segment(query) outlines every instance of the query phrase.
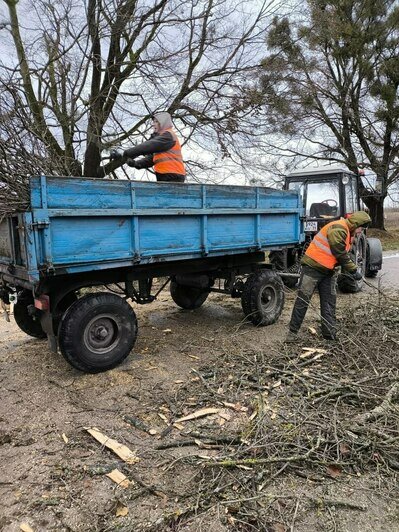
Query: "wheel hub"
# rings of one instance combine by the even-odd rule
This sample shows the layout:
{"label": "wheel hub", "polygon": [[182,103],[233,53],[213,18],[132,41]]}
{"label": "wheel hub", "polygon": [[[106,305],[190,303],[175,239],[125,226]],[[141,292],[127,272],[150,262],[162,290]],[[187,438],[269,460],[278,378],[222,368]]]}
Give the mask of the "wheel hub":
{"label": "wheel hub", "polygon": [[118,342],[120,337],[120,327],[113,317],[104,315],[102,316],[98,316],[92,319],[90,323],[85,327],[84,340],[86,347],[95,352],[100,353],[105,353],[113,349]]}
{"label": "wheel hub", "polygon": [[108,329],[103,326],[99,326],[94,332],[94,337],[99,340],[104,340],[108,335],[109,334]]}
{"label": "wheel hub", "polygon": [[275,297],[276,297],[275,291],[272,286],[267,286],[262,290],[261,297],[261,302],[263,306],[267,308],[268,307],[274,304]]}

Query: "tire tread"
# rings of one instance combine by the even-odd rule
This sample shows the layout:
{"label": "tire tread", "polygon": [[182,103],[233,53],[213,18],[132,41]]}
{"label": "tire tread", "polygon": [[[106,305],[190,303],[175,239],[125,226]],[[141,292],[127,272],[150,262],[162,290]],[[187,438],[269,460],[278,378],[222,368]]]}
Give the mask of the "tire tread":
{"label": "tire tread", "polygon": [[[284,304],[284,286],[280,277],[274,272],[266,270],[262,272],[250,274],[244,286],[241,299],[242,308],[245,315],[254,325],[261,326],[269,325],[275,323],[281,314]],[[276,290],[277,300],[275,308],[271,311],[262,314],[258,307],[258,295],[260,290],[264,287],[265,283],[269,283],[273,285]]]}
{"label": "tire tread", "polygon": [[[117,295],[106,292],[99,292],[86,295],[76,301],[70,306],[62,317],[59,329],[59,343],[61,352],[64,357],[72,366],[81,371],[91,373],[96,373],[112,369],[122,362],[129,354],[137,338],[137,319],[133,308],[123,299]],[[77,335],[77,331],[84,315],[91,311],[97,306],[106,304],[108,308],[113,306],[118,310],[125,313],[125,317],[131,321],[133,334],[128,344],[128,348],[121,354],[116,356],[106,365],[100,365],[90,364],[82,360],[79,350]]]}

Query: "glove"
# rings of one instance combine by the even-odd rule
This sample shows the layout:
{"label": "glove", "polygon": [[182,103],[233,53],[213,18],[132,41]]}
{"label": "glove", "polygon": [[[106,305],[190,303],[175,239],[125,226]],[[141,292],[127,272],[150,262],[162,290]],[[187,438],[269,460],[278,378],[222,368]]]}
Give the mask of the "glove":
{"label": "glove", "polygon": [[353,279],[357,281],[362,279],[363,276],[361,270],[359,269],[357,270],[353,273],[352,274]]}
{"label": "glove", "polygon": [[110,152],[110,161],[119,160],[123,158],[123,152],[120,151],[116,149],[112,149]]}
{"label": "glove", "polygon": [[127,161],[127,165],[130,167],[135,168],[137,169],[138,167],[136,161],[134,159],[128,158]]}

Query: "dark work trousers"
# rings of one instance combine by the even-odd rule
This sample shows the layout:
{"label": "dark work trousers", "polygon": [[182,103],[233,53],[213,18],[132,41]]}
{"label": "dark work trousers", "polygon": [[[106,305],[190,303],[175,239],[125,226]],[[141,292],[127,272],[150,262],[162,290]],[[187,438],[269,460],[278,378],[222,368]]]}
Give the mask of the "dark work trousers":
{"label": "dark work trousers", "polygon": [[323,337],[331,339],[335,338],[336,334],[336,296],[337,274],[334,270],[329,273],[324,273],[303,264],[297,297],[294,306],[289,326],[289,330],[293,332],[298,332],[304,319],[313,294],[317,287],[320,298],[321,324],[321,328]]}
{"label": "dark work trousers", "polygon": [[186,175],[174,174],[166,174],[156,173],[156,178],[158,182],[177,182],[181,183],[185,182]]}

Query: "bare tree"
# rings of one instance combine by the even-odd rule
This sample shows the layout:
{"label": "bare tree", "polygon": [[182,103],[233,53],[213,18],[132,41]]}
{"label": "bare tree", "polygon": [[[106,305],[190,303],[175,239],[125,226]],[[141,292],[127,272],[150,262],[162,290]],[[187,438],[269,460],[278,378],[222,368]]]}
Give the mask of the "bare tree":
{"label": "bare tree", "polygon": [[11,32],[13,47],[8,57],[2,57],[0,65],[1,112],[0,145],[9,175],[27,176],[37,169],[58,174],[101,177],[114,174],[120,163],[114,162],[101,166],[102,155],[113,146],[127,144],[137,139],[142,140],[149,127],[148,121],[153,111],[164,110],[171,112],[188,148],[190,168],[194,171],[202,171],[224,157],[233,163],[240,163],[240,149],[248,144],[254,129],[248,108],[237,99],[237,94],[259,64],[261,48],[269,22],[277,4],[271,0],[262,4],[237,0],[90,0],[39,0],[29,4],[16,0],[3,0],[10,20],[2,24],[2,33]]}

